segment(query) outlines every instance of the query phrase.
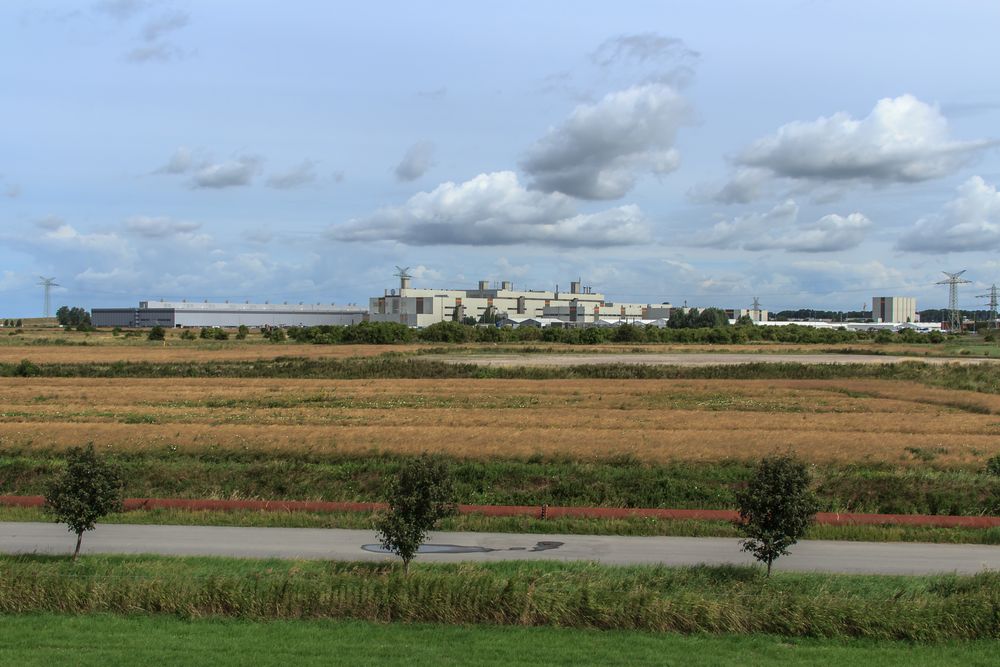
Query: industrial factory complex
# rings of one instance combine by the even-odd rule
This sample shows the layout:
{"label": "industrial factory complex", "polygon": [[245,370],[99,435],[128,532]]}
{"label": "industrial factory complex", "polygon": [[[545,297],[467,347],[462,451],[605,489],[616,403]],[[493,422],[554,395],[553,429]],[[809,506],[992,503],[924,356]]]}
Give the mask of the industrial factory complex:
{"label": "industrial factory complex", "polygon": [[[364,321],[397,323],[420,328],[447,321],[470,322],[493,326],[574,327],[603,327],[630,324],[665,327],[676,307],[669,303],[625,303],[612,301],[578,280],[569,282],[569,291],[516,289],[510,281],[480,281],[475,289],[439,289],[413,286],[407,269],[398,269],[399,287],[384,290],[382,295],[370,297],[368,310],[352,305],[315,304],[221,303],[179,301],[141,301],[137,308],[93,308],[92,323],[99,327],[145,328],[152,327],[277,327],[357,324]],[[868,322],[842,322],[800,321],[796,324],[816,327],[941,329],[938,323],[918,323],[915,298],[895,296],[872,297],[872,316]],[[769,322],[769,313],[755,300],[750,308],[724,310],[732,323],[743,318],[762,325],[781,325],[789,322]]]}

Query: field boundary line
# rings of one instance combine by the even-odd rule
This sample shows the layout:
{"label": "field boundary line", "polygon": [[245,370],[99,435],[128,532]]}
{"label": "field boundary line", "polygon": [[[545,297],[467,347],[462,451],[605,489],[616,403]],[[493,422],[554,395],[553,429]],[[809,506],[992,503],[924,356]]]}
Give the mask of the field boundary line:
{"label": "field boundary line", "polygon": [[[609,519],[648,518],[678,520],[736,522],[740,516],[734,510],[628,508],[478,505],[458,505],[460,514],[477,514],[496,517],[526,516],[541,519],[567,517]],[[385,503],[277,500],[239,500],[152,498],[127,498],[124,502],[125,511],[166,509],[225,511],[324,512],[373,512],[387,508]],[[1000,527],[1000,516],[967,516],[851,513],[821,513],[816,514],[816,523],[823,525],[845,526],[856,525],[898,525],[944,527],[986,528]],[[41,507],[45,504],[42,496],[7,496],[0,496],[0,506],[27,507]]]}

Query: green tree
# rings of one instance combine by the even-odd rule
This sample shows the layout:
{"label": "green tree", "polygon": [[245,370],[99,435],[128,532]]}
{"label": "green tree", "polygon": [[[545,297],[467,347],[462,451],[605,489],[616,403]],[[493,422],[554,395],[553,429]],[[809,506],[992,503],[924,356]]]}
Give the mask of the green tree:
{"label": "green tree", "polygon": [[788,549],[797,542],[812,521],[818,508],[816,499],[810,488],[811,479],[805,464],[790,456],[769,456],[760,462],[746,487],[736,493],[741,523],[741,529],[745,537],[742,543],[742,549],[753,554],[756,559],[767,564],[767,575],[770,576],[773,560],[789,553]]}
{"label": "green tree", "polygon": [[378,517],[375,524],[382,546],[402,559],[405,573],[430,531],[440,519],[455,513],[454,489],[447,465],[440,459],[425,454],[406,462],[386,486],[385,499],[389,506],[387,511]]}
{"label": "green tree", "polygon": [[249,329],[246,325],[242,324],[238,328],[237,334],[236,335],[236,339],[241,340],[245,340],[249,333]]}
{"label": "green tree", "polygon": [[67,524],[69,532],[75,533],[77,537],[73,560],[77,559],[81,547],[83,532],[95,529],[97,521],[109,513],[122,510],[122,478],[118,469],[97,456],[92,444],[84,448],[74,447],[68,451],[66,468],[48,488],[45,497],[45,508],[58,522]]}
{"label": "green tree", "polygon": [[165,331],[162,326],[156,325],[150,329],[147,338],[151,341],[165,341]]}

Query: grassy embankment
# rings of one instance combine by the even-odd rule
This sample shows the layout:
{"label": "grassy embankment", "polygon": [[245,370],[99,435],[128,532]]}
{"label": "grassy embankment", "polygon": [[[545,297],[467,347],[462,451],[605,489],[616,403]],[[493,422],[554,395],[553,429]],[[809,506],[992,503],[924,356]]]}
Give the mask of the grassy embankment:
{"label": "grassy embankment", "polygon": [[168,614],[188,617],[221,616],[248,619],[353,619],[385,622],[544,626],[716,634],[775,634],[793,637],[900,639],[923,642],[999,638],[1000,575],[991,572],[972,576],[945,575],[910,577],[779,573],[767,580],[759,567],[614,567],[572,563],[511,562],[483,564],[417,564],[409,577],[396,564],[208,558],[84,557],[77,565],[62,557],[0,557],[0,614],[47,613]]}
{"label": "grassy embankment", "polygon": [[858,664],[924,666],[957,665],[975,667],[995,664],[995,642],[983,640],[918,644],[885,641],[809,639],[761,635],[688,635],[626,631],[600,631],[544,627],[453,626],[437,624],[387,624],[356,621],[281,621],[257,622],[227,619],[184,619],[162,616],[144,616],[28,614],[0,617],[0,663],[30,667],[40,667],[62,662],[98,667],[143,664],[225,667],[252,664],[262,666],[364,664],[407,667],[414,664],[467,666],[492,665],[673,665],[691,667],[739,664],[827,665],[851,667]]}
{"label": "grassy embankment", "polygon": [[[743,536],[734,524],[722,521],[669,520],[637,517],[616,519],[560,517],[542,520],[534,517],[491,517],[478,514],[471,514],[446,518],[439,523],[439,530],[450,531],[642,536],[736,537]],[[227,526],[328,528],[373,529],[374,515],[364,512],[318,512],[232,511],[157,509],[110,514],[100,521],[106,524],[202,525]],[[885,542],[907,542],[1000,545],[1000,528],[979,529],[975,528],[878,525],[842,526],[812,525],[803,539]],[[37,508],[0,507],[0,521],[29,522],[51,522],[51,517]]]}

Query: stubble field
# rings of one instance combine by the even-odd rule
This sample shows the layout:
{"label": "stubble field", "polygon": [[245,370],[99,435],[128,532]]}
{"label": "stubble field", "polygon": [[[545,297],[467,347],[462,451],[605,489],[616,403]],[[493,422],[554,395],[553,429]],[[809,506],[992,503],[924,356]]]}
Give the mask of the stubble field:
{"label": "stubble field", "polygon": [[916,383],[875,380],[785,381],[707,380],[382,380],[134,379],[10,378],[0,405],[0,445],[18,450],[65,448],[88,440],[120,453],[172,447],[192,452],[213,448],[278,452],[418,454],[425,451],[473,459],[542,457],[587,460],[629,456],[644,462],[748,460],[776,452],[792,451],[812,463],[886,463],[915,466],[932,457],[939,466],[974,466],[1000,451],[1000,396],[927,387]]}

